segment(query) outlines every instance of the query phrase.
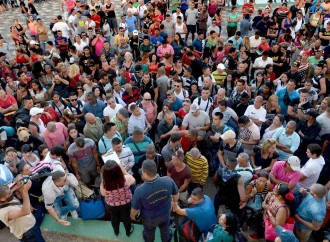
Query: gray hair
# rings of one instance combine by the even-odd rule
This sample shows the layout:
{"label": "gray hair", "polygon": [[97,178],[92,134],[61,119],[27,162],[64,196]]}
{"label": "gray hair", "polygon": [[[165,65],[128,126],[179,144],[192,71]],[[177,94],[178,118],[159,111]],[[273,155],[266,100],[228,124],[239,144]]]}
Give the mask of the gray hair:
{"label": "gray hair", "polygon": [[133,137],[135,135],[139,135],[144,134],[144,132],[141,128],[137,127],[134,127],[134,129],[132,133]]}
{"label": "gray hair", "polygon": [[55,132],[56,128],[56,124],[55,123],[51,121],[51,123],[50,121],[47,125],[47,130],[50,132]]}
{"label": "gray hair", "polygon": [[96,97],[95,95],[94,92],[90,91],[92,92],[88,92],[87,95],[87,97],[97,98]]}
{"label": "gray hair", "polygon": [[200,153],[199,149],[197,148],[192,148],[190,151],[191,156],[198,156]]}
{"label": "gray hair", "polygon": [[244,153],[240,153],[238,156],[238,158],[240,158],[248,161],[249,159],[249,155],[248,154],[243,152]]}

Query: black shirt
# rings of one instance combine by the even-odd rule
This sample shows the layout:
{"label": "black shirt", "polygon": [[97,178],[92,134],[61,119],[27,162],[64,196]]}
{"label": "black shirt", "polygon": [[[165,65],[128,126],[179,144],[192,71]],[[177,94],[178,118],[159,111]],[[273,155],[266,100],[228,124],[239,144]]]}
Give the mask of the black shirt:
{"label": "black shirt", "polygon": [[100,61],[100,59],[95,56],[91,55],[89,57],[83,56],[81,57],[79,62],[79,66],[82,66],[83,68],[83,72],[84,72],[89,75],[90,74],[92,73],[91,69],[89,67],[90,60],[94,60],[95,63],[99,63]]}
{"label": "black shirt", "polygon": [[203,74],[202,71],[204,64],[203,66],[203,62],[195,57],[195,59],[191,61],[191,63],[190,67],[192,70],[192,75],[197,79]]}
{"label": "black shirt", "polygon": [[[293,111],[296,113],[298,113],[298,106],[300,102],[300,99],[294,99],[290,102],[289,106],[293,107]],[[301,106],[302,110],[303,113],[305,114],[308,110],[308,109],[312,108],[312,105],[307,101],[306,103]],[[289,115],[288,114],[289,120],[292,120],[297,121],[297,119]]]}
{"label": "black shirt", "polygon": [[261,148],[260,146],[256,146],[253,148],[253,152],[255,153],[254,159],[255,157],[255,165],[257,166],[261,166],[262,169],[264,169],[270,166],[273,159],[277,159],[279,156],[277,152],[275,151],[271,157],[268,157],[265,159],[262,157]]}
{"label": "black shirt", "polygon": [[294,79],[295,80],[298,87],[301,87],[302,84],[301,83],[303,78],[302,77],[299,72],[293,73],[292,73],[290,69],[289,71],[285,73],[287,74],[289,80],[292,79]]}

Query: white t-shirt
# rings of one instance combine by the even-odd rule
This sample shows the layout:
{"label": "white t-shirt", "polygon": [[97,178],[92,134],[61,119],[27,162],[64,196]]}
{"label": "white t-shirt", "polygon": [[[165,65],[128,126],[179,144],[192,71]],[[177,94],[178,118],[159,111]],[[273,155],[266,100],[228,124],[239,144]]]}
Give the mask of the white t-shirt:
{"label": "white t-shirt", "polygon": [[267,114],[266,110],[262,107],[258,109],[255,108],[254,105],[249,105],[246,110],[244,114],[245,115],[249,117],[249,118],[258,119],[258,120],[263,122],[266,121],[266,114]]}
{"label": "white t-shirt", "polygon": [[116,104],[116,107],[114,109],[112,108],[108,105],[106,107],[103,111],[103,115],[104,117],[108,116],[110,120],[114,115],[116,115],[119,110],[120,109],[124,107],[120,104]]}
{"label": "white t-shirt", "polygon": [[178,14],[175,12],[174,14],[173,12],[172,18],[172,22],[175,23],[177,22],[177,17],[180,16],[182,17],[182,22],[184,22],[184,18],[182,13],[180,11],[180,14]]}
{"label": "white t-shirt", "polygon": [[301,169],[300,171],[303,175],[307,177],[306,179],[298,183],[298,186],[303,187],[307,189],[309,189],[312,185],[316,183],[319,177],[323,167],[325,165],[325,161],[323,157],[321,156],[313,160],[311,157]]}
{"label": "white t-shirt", "polygon": [[184,100],[184,98],[189,98],[189,92],[188,94],[187,90],[182,89],[180,93],[178,95],[175,91],[174,94],[177,98],[178,98],[182,100]]}
{"label": "white t-shirt", "polygon": [[77,51],[83,52],[83,49],[86,45],[86,43],[81,41],[80,44],[76,42],[77,43],[74,43],[75,48],[76,46]]}
{"label": "white t-shirt", "polygon": [[[204,99],[200,97],[196,98],[195,98],[193,102],[194,103],[198,105],[199,105],[199,109],[206,112],[207,113],[209,113],[210,108],[213,104],[213,102],[212,98],[207,98],[206,100],[202,100]],[[200,101],[200,105],[199,103]]]}
{"label": "white t-shirt", "polygon": [[93,35],[95,35],[95,27],[96,25],[94,21],[93,20],[89,23],[87,20],[85,23],[85,25],[88,29],[90,26],[93,30]]}
{"label": "white t-shirt", "polygon": [[130,11],[131,11],[134,16],[138,11],[137,8],[133,7],[131,8],[127,8],[127,12]]}
{"label": "white t-shirt", "polygon": [[143,17],[145,10],[149,10],[148,9],[146,5],[141,5],[143,6],[139,5],[137,8],[137,9],[139,13],[139,18],[143,18]]}
{"label": "white t-shirt", "polygon": [[69,32],[70,28],[67,23],[63,22],[59,22],[55,23],[52,29],[53,32],[58,32],[56,31],[61,30],[63,38],[64,37],[69,38]]}
{"label": "white t-shirt", "polygon": [[69,24],[70,28],[72,23],[72,30],[75,34],[76,29],[74,25],[74,22],[76,18],[76,16],[70,15],[68,19],[68,22],[70,25]]}
{"label": "white t-shirt", "polygon": [[269,57],[268,56],[265,62],[262,58],[263,57],[260,57],[256,58],[256,59],[253,65],[254,68],[266,68],[264,67],[268,64],[273,64],[273,59]]}
{"label": "white t-shirt", "polygon": [[260,45],[261,41],[261,37],[260,37],[257,39],[255,39],[255,36],[251,36],[250,38],[249,36],[250,43],[250,47],[252,48],[256,48]]}
{"label": "white t-shirt", "polygon": [[111,36],[110,31],[110,27],[108,23],[107,23],[103,25],[102,30],[103,32],[107,32],[104,34],[104,37],[110,37]]}

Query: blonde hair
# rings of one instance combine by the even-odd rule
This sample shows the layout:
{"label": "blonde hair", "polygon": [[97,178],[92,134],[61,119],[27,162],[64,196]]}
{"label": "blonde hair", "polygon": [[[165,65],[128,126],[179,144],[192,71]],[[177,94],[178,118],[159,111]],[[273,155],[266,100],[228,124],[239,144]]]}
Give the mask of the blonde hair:
{"label": "blonde hair", "polygon": [[[277,96],[274,94],[270,96],[266,104],[266,111],[270,111],[272,107],[272,106],[271,102],[275,100],[279,101],[277,100],[279,100]],[[279,105],[278,104],[277,110],[276,108],[277,113],[281,113],[281,109]]]}
{"label": "blonde hair", "polygon": [[[272,138],[271,138],[264,140],[264,141],[261,146],[261,155],[265,154],[270,147],[272,145],[276,144],[276,140]],[[273,155],[271,154],[270,158],[272,158]]]}
{"label": "blonde hair", "polygon": [[25,127],[21,127],[17,129],[17,133],[18,139],[21,141],[23,141],[27,138],[29,138],[30,134],[28,129]]}
{"label": "blonde hair", "polygon": [[249,51],[251,49],[250,40],[248,36],[245,36],[242,41],[242,45],[245,46],[247,51]]}
{"label": "blonde hair", "polygon": [[71,66],[70,64],[69,71],[69,75],[70,77],[74,77],[76,75],[80,73],[80,70],[78,65],[76,64],[72,64]]}

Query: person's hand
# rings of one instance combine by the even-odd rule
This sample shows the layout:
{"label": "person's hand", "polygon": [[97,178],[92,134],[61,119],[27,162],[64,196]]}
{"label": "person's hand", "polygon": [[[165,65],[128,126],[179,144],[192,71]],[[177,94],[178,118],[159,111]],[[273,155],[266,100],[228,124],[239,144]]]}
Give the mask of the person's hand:
{"label": "person's hand", "polygon": [[174,213],[178,208],[178,203],[177,202],[173,202],[172,200],[171,204],[171,208]]}
{"label": "person's hand", "polygon": [[[303,196],[307,195],[308,192],[306,191],[308,190],[302,187],[301,188],[300,186],[299,191]],[[300,130],[300,132],[301,132],[301,131]]]}
{"label": "person's hand", "polygon": [[256,187],[254,187],[251,191],[251,195],[254,196],[256,195],[257,191]]}
{"label": "person's hand", "polygon": [[304,135],[301,130],[297,133],[301,136],[303,136]]}
{"label": "person's hand", "polygon": [[77,174],[76,177],[78,181],[81,181],[81,178],[79,174]]}
{"label": "person's hand", "polygon": [[247,202],[245,201],[244,201],[240,202],[239,210],[240,209],[242,209],[246,206]]}
{"label": "person's hand", "polygon": [[100,172],[100,167],[101,169],[100,165],[97,165],[96,169],[99,174]]}
{"label": "person's hand", "polygon": [[147,124],[147,129],[150,130],[151,130],[152,126],[149,124]]}
{"label": "person's hand", "polygon": [[69,226],[72,224],[68,221],[59,219],[57,222],[63,226]]}
{"label": "person's hand", "polygon": [[45,114],[48,118],[52,119],[52,116],[48,113],[50,112],[43,112],[43,114]]}

